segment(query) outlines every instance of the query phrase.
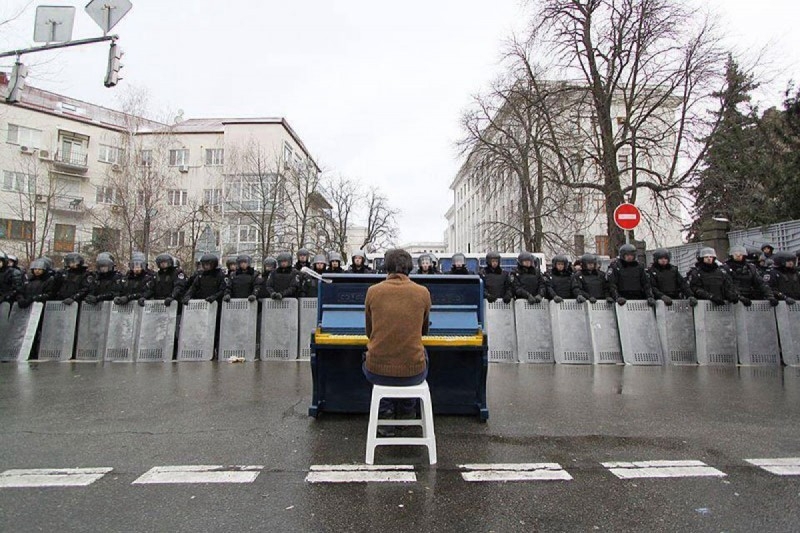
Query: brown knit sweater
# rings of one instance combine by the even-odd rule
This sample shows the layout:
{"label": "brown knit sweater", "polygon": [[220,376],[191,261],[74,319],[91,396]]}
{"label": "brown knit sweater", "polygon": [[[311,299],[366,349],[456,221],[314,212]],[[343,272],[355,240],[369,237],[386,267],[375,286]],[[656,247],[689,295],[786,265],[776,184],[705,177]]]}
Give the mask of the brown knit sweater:
{"label": "brown knit sweater", "polygon": [[365,302],[366,333],[368,338],[366,364],[367,369],[374,374],[395,377],[409,377],[422,373],[425,368],[425,354],[421,336],[428,333],[431,298],[428,289],[411,281],[405,274],[390,274],[385,281],[372,286],[368,289]]}

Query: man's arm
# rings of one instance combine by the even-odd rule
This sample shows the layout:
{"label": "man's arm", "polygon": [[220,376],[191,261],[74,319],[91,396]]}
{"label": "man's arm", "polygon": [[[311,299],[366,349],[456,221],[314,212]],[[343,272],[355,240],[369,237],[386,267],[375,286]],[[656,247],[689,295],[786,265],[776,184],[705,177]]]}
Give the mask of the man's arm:
{"label": "man's arm", "polygon": [[371,336],[372,327],[371,310],[371,304],[370,291],[368,288],[367,294],[365,300],[365,323],[366,335],[369,339]]}
{"label": "man's arm", "polygon": [[425,287],[426,299],[426,305],[423,317],[422,330],[422,336],[428,335],[430,323],[430,319],[431,299],[429,290]]}

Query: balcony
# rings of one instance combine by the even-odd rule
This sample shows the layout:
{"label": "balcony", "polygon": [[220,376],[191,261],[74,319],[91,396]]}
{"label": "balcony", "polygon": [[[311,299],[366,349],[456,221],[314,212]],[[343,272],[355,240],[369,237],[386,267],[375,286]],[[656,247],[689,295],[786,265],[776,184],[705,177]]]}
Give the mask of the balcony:
{"label": "balcony", "polygon": [[73,172],[84,173],[88,172],[88,155],[85,151],[71,150],[66,152],[62,151],[57,151],[53,160],[54,166],[60,169]]}
{"label": "balcony", "polygon": [[247,212],[269,212],[271,209],[271,203],[266,203],[260,200],[242,200],[240,201],[232,201],[224,202],[224,209],[226,213]]}
{"label": "balcony", "polygon": [[59,196],[53,196],[50,201],[50,209],[55,212],[63,212],[77,214],[83,214],[85,210],[85,203],[83,197],[69,196],[57,195]]}

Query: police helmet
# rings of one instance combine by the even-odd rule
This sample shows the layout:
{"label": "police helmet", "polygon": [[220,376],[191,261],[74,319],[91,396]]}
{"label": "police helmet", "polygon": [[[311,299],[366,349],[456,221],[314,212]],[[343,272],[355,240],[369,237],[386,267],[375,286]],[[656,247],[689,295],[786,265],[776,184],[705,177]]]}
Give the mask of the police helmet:
{"label": "police helmet", "polygon": [[339,262],[341,267],[342,258],[340,254],[337,252],[333,251],[329,253],[329,263],[331,263],[335,261]]}
{"label": "police helmet", "polygon": [[704,247],[699,250],[698,254],[698,258],[701,260],[705,258],[706,257],[712,257],[716,260],[717,255],[715,250],[713,248],[709,247]]}
{"label": "police helmet", "polygon": [[134,252],[129,263],[129,268],[132,269],[137,266],[145,270],[147,265],[146,259],[144,254],[140,252]]}
{"label": "police helmet", "polygon": [[2,264],[2,266],[6,266],[8,263],[8,257],[5,252],[1,251],[0,252],[0,261]]}
{"label": "police helmet", "polygon": [[48,264],[48,260],[45,258],[38,258],[31,263],[30,267],[29,267],[31,271],[36,270],[42,270],[47,271],[50,269]]}
{"label": "police helmet", "polygon": [[281,262],[285,262],[289,264],[291,264],[292,258],[291,254],[287,252],[282,252],[277,255],[277,262],[279,266]]}
{"label": "police helmet", "polygon": [[95,262],[98,272],[110,272],[114,270],[115,265],[113,257],[110,253],[105,252],[98,254]]}
{"label": "police helmet", "polygon": [[351,261],[352,261],[357,257],[361,257],[364,265],[366,262],[366,253],[362,250],[357,250],[357,251],[353,253],[351,257]]}
{"label": "police helmet", "polygon": [[653,251],[653,260],[657,263],[661,259],[666,258],[669,262],[671,259],[671,254],[668,250],[663,248],[660,248]]}
{"label": "police helmet", "polygon": [[427,261],[432,266],[434,265],[432,256],[428,253],[424,253],[419,256],[417,262],[419,267],[421,267],[423,262],[423,261]]}
{"label": "police helmet", "polygon": [[489,266],[491,261],[492,260],[497,260],[499,264],[499,262],[501,258],[499,253],[498,252],[490,251],[485,255],[486,265]]}
{"label": "police helmet", "polygon": [[760,248],[762,252],[765,251],[765,248],[769,248],[770,249],[770,253],[774,251],[775,249],[774,245],[772,243],[766,242],[762,244]]}
{"label": "police helmet", "polygon": [[169,254],[161,254],[156,257],[156,266],[161,269],[161,264],[165,262],[167,263],[167,268],[171,268],[175,266],[175,261],[173,257]]}
{"label": "police helmet", "polygon": [[748,252],[745,246],[739,245],[734,245],[736,246],[732,246],[729,250],[729,255],[731,258],[735,255],[741,255],[746,257],[748,254]]}
{"label": "police helmet", "polygon": [[634,245],[628,244],[623,244],[619,249],[619,253],[618,255],[619,259],[624,261],[624,255],[633,255],[635,260],[636,254],[636,249]]}
{"label": "police helmet", "polygon": [[592,254],[585,254],[581,256],[580,261],[582,269],[587,269],[587,264],[594,264],[596,269],[598,266],[598,259],[596,255]]}
{"label": "police helmet", "polygon": [[269,257],[264,258],[263,263],[265,269],[269,268],[274,270],[277,266],[277,260],[273,257],[269,256]]}
{"label": "police helmet", "polygon": [[80,254],[72,252],[65,255],[64,260],[64,264],[68,269],[71,265],[75,265],[80,267],[83,266],[85,262],[83,257]]}
{"label": "police helmet", "polygon": [[757,263],[760,259],[762,252],[756,247],[750,246],[746,246],[747,255],[747,259],[753,263]]}
{"label": "police helmet", "polygon": [[46,256],[41,256],[43,257],[39,258],[45,261],[47,271],[48,270],[53,270],[54,264],[51,258],[50,258]]}
{"label": "police helmet", "polygon": [[790,252],[781,251],[774,254],[773,259],[775,265],[780,268],[786,268],[786,263],[790,261],[795,262],[796,260],[795,255]]}
{"label": "police helmet", "polygon": [[214,254],[205,253],[201,256],[200,261],[201,266],[208,264],[211,270],[216,270],[219,266],[219,258]]}
{"label": "police helmet", "polygon": [[323,254],[317,254],[313,259],[313,263],[311,264],[316,264],[321,263],[327,265],[327,259],[325,255]]}
{"label": "police helmet", "polygon": [[310,258],[311,254],[309,250],[305,248],[300,248],[297,253],[298,259],[302,256],[307,256],[305,257]]}
{"label": "police helmet", "polygon": [[241,254],[236,257],[236,264],[239,265],[242,263],[246,263],[248,269],[251,266],[252,260],[251,256],[246,254]]}
{"label": "police helmet", "polygon": [[430,256],[431,261],[435,268],[436,264],[437,266],[439,261],[437,256],[433,253],[429,253],[428,255]]}
{"label": "police helmet", "polygon": [[226,267],[230,269],[231,265],[236,266],[237,262],[237,257],[235,256],[228,256],[225,261],[225,263]]}
{"label": "police helmet", "polygon": [[466,258],[464,254],[462,253],[456,253],[451,257],[452,264],[456,264],[454,263],[459,262],[463,265],[467,264],[466,263]]}
{"label": "police helmet", "polygon": [[557,254],[552,258],[551,263],[552,270],[556,270],[556,264],[560,262],[564,263],[565,270],[569,268],[570,264],[569,258],[563,254]]}
{"label": "police helmet", "polygon": [[18,262],[18,258],[16,255],[8,254],[7,257],[8,262],[11,263],[13,262],[15,266],[16,266]]}

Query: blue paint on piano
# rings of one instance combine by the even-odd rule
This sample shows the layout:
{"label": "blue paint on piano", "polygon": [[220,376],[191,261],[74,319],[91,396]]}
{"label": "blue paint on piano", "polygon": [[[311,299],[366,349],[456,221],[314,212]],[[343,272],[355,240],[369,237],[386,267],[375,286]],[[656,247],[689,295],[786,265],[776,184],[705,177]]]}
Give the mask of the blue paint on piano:
{"label": "blue paint on piano", "polygon": [[[434,413],[441,414],[477,415],[480,420],[487,420],[486,381],[488,366],[487,338],[483,332],[484,316],[482,280],[477,276],[434,275],[430,276],[411,276],[412,280],[427,287],[431,294],[432,304],[429,334],[423,339],[430,361],[428,380],[431,391]],[[309,416],[317,417],[323,411],[345,413],[369,413],[371,385],[364,376],[361,367],[366,345],[364,307],[367,288],[385,279],[385,275],[325,274],[333,283],[319,283],[317,329],[311,340],[311,361],[313,390]]]}

